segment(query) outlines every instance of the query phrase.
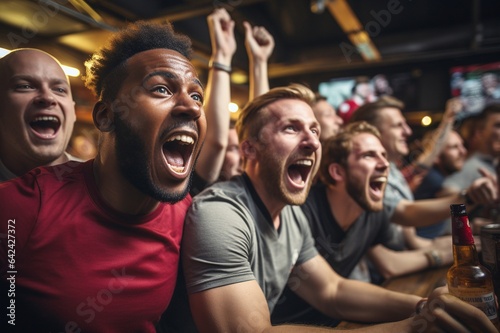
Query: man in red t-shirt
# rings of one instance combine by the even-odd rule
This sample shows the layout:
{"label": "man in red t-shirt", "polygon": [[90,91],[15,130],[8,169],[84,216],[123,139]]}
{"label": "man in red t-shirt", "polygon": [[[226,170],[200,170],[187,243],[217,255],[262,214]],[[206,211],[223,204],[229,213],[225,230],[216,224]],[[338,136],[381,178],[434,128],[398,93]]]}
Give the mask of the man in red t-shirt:
{"label": "man in red t-shirt", "polygon": [[3,237],[0,246],[0,263],[4,300],[2,307],[7,313],[0,323],[0,332],[155,332],[155,325],[170,301],[176,281],[184,217],[192,199],[188,194],[192,170],[206,134],[206,122],[203,110],[203,90],[194,67],[188,59],[191,51],[190,39],[175,33],[169,24],[136,23],[116,34],[109,46],[98,51],[87,65],[86,85],[96,93],[98,100],[93,111],[94,123],[101,133],[98,157],[85,163],[71,162],[55,166],[38,168],[19,178],[5,182],[0,187],[0,233]]}

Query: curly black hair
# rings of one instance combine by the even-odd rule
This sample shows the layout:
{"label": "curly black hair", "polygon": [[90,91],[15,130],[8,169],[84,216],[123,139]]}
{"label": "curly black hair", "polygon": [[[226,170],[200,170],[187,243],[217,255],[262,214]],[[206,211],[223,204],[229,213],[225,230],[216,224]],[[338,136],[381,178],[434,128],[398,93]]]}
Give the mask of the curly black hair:
{"label": "curly black hair", "polygon": [[191,47],[191,41],[187,36],[174,32],[172,25],[168,22],[161,24],[142,21],[138,21],[129,25],[114,35],[106,46],[97,51],[85,64],[86,68],[85,86],[94,92],[99,99],[110,101],[115,98],[120,87],[126,76],[126,60],[138,53],[153,49],[170,49],[178,52],[187,58],[191,59],[192,48]]}

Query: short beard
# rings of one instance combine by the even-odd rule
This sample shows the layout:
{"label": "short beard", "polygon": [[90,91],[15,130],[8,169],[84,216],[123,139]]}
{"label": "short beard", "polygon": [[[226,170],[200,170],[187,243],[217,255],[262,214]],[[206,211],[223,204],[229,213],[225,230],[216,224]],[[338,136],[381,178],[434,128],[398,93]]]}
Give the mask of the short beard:
{"label": "short beard", "polygon": [[364,186],[357,186],[355,182],[351,178],[351,177],[347,170],[347,177],[346,190],[352,199],[364,210],[368,212],[376,212],[382,210],[383,204],[380,208],[373,206],[375,205],[370,205],[364,193]]}
{"label": "short beard", "polygon": [[266,187],[267,192],[277,198],[289,205],[302,205],[306,200],[312,183],[309,181],[305,189],[300,192],[302,193],[293,193],[288,190],[282,180],[287,170],[283,168],[284,162],[276,157],[276,155],[263,150],[261,150],[261,171],[263,176],[263,180]]}
{"label": "short beard", "polygon": [[158,201],[171,203],[175,203],[185,198],[189,190],[192,180],[192,171],[190,174],[188,184],[182,193],[171,193],[164,190],[154,183],[151,176],[151,169],[150,165],[152,157],[146,154],[147,149],[145,144],[129,125],[124,122],[118,115],[115,119],[115,147],[120,171],[127,180],[138,189],[145,194]]}
{"label": "short beard", "polygon": [[446,162],[441,164],[441,170],[444,172],[445,176],[450,175],[455,172],[459,171],[462,168],[457,168],[453,163],[449,162]]}

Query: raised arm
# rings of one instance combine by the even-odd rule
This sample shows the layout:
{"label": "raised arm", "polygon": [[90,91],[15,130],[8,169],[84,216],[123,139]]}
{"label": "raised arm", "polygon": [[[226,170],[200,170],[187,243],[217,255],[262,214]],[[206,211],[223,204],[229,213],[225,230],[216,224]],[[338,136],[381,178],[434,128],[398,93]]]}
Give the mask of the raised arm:
{"label": "raised arm", "polygon": [[228,110],[228,105],[230,101],[230,73],[224,69],[226,67],[230,69],[232,58],[236,50],[236,42],[234,36],[234,23],[225,9],[216,9],[207,19],[212,47],[212,52],[206,90],[206,97],[204,106],[207,122],[207,132],[205,142],[202,150],[199,156],[196,167],[196,173],[209,184],[217,180],[224,160],[225,151],[227,146],[230,121],[230,116]]}
{"label": "raised arm", "polygon": [[245,34],[245,44],[249,60],[249,100],[251,100],[255,97],[265,93],[269,90],[268,71],[268,60],[274,49],[274,40],[271,34],[263,27],[252,27],[248,22],[244,22]]}
{"label": "raised arm", "polygon": [[456,115],[461,111],[463,106],[459,98],[455,97],[448,100],[446,104],[445,111],[439,125],[433,133],[429,140],[423,143],[424,145],[422,154],[417,158],[416,162],[420,165],[422,165],[428,168],[432,167],[435,160],[442,150],[453,127]]}

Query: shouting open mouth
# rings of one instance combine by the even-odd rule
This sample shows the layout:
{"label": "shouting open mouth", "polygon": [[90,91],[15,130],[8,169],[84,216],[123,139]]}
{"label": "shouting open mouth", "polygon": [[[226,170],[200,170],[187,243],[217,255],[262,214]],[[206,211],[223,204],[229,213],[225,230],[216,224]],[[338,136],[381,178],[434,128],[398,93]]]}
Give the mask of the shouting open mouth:
{"label": "shouting open mouth", "polygon": [[309,159],[301,159],[296,161],[288,167],[287,173],[289,178],[294,186],[298,188],[304,188],[312,169],[313,164],[313,160]]}
{"label": "shouting open mouth", "polygon": [[56,137],[59,130],[61,126],[61,122],[59,118],[55,116],[48,116],[40,115],[35,117],[30,121],[29,120],[29,125],[33,132],[36,136],[42,139],[52,139]]}
{"label": "shouting open mouth", "polygon": [[369,185],[372,196],[378,199],[382,198],[383,196],[385,185],[387,181],[387,177],[385,176],[378,176],[370,179]]}
{"label": "shouting open mouth", "polygon": [[195,141],[194,137],[189,134],[177,134],[167,139],[167,140],[162,147],[163,155],[166,161],[167,166],[174,176],[183,177],[188,173],[189,169],[190,162],[193,154]]}

